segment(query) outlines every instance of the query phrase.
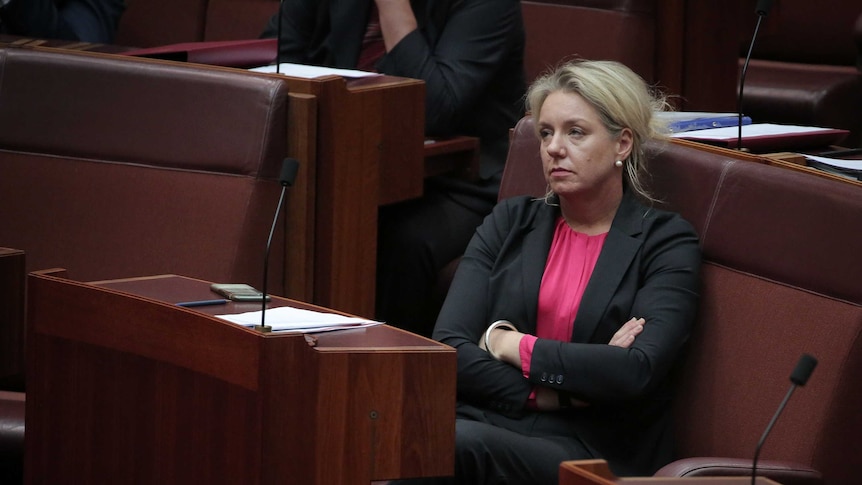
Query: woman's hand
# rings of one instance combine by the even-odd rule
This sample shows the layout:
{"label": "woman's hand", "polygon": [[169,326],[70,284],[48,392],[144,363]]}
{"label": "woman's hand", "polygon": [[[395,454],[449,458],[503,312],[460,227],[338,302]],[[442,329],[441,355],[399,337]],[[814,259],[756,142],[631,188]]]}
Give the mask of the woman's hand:
{"label": "woman's hand", "polygon": [[633,343],[638,335],[643,331],[643,327],[645,323],[645,319],[641,318],[632,318],[619,329],[610,340],[609,345],[624,348],[629,348]]}
{"label": "woman's hand", "polygon": [[479,346],[490,354],[496,359],[514,366],[520,368],[521,364],[520,355],[520,342],[524,334],[515,330],[511,330],[502,328],[494,328],[488,335],[488,349],[486,347],[484,338],[480,339]]}

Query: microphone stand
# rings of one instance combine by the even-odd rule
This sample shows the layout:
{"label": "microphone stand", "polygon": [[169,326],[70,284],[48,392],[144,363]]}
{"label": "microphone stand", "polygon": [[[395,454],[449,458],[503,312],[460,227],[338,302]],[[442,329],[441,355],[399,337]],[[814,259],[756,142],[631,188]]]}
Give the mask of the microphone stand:
{"label": "microphone stand", "polygon": [[279,74],[280,72],[281,56],[282,36],[282,32],[283,0],[280,0],[278,9],[277,28],[277,40],[276,44],[277,48],[276,61],[276,73]]}
{"label": "microphone stand", "polygon": [[283,183],[278,204],[266,245],[264,263],[262,288],[261,293],[262,310],[261,311],[261,322],[259,326],[255,326],[255,329],[261,332],[266,333],[273,329],[269,326],[265,325],[265,318],[267,302],[268,263],[268,259],[270,251],[272,237],[277,223],[280,210],[282,206],[286,191],[287,185]]}
{"label": "microphone stand", "polygon": [[752,463],[751,476],[751,485],[755,485],[758,458],[764,443],[772,428],[783,411],[793,392],[799,386],[803,386],[806,384],[818,362],[816,358],[808,354],[803,354],[798,362],[791,375],[790,378],[792,384],[780,405],[766,428],[757,445]]}
{"label": "microphone stand", "polygon": [[271,242],[285,196],[287,187],[292,186],[296,178],[299,162],[292,158],[283,159],[279,180],[282,187],[278,203],[266,244],[264,260],[263,277],[261,293],[261,300],[262,304],[260,325],[253,327],[259,331],[265,333],[273,329],[269,326],[265,325],[265,320],[267,301],[268,269],[268,260],[271,246]]}
{"label": "microphone stand", "polygon": [[770,1],[761,1],[757,5],[756,13],[758,17],[752,38],[743,66],[740,77],[737,108],[738,116],[738,126],[737,149],[743,151],[748,151],[742,147],[742,137],[743,115],[742,107],[744,86],[746,74],[760,26],[763,20],[766,16],[771,3]]}

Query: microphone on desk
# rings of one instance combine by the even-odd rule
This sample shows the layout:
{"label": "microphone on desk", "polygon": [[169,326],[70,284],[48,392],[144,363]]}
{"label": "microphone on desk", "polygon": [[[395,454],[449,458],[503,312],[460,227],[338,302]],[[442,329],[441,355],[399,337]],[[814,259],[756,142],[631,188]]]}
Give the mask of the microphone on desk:
{"label": "microphone on desk", "polygon": [[816,358],[808,354],[803,354],[794,369],[790,377],[792,384],[776,412],[759,441],[756,448],[752,465],[751,480],[751,485],[755,484],[757,462],[762,447],[773,426],[782,412],[794,390],[798,386],[804,386],[812,373],[818,362]]}
{"label": "microphone on desk", "polygon": [[744,150],[742,143],[742,137],[743,115],[742,111],[743,93],[746,73],[752,54],[758,32],[763,19],[767,16],[772,4],[772,0],[758,0],[755,9],[755,11],[758,17],[753,34],[740,76],[737,108],[738,116],[738,126],[737,149]]}
{"label": "microphone on desk", "polygon": [[268,266],[268,259],[273,235],[284,199],[287,187],[293,185],[295,181],[299,166],[299,162],[293,158],[284,158],[282,165],[279,180],[282,187],[280,196],[266,244],[263,271],[263,279],[261,293],[262,308],[260,325],[254,328],[262,332],[270,332],[272,328],[265,325],[265,319],[267,300]]}

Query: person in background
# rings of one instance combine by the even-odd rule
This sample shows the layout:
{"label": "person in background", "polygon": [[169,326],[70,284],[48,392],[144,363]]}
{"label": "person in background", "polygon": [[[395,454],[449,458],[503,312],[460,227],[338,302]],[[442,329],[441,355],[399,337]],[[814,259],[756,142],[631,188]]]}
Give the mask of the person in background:
{"label": "person in background", "polygon": [[0,32],[7,34],[47,39],[78,41],[109,44],[113,42],[120,18],[126,7],[124,0],[0,0]]}
{"label": "person in background", "polygon": [[644,144],[657,134],[653,112],[666,106],[631,69],[613,61],[574,61],[538,79],[528,91],[527,102],[541,140],[541,159],[548,190],[544,198],[521,196],[502,201],[477,229],[460,263],[432,336],[457,350],[457,401],[455,477],[426,480],[418,483],[509,484],[557,484],[559,464],[564,460],[602,458],[617,475],[648,475],[672,460],[671,404],[672,386],[669,376],[688,339],[697,308],[701,255],[697,236],[691,225],[677,214],[657,209],[640,181],[645,169]]}
{"label": "person in background", "polygon": [[[438,271],[462,253],[476,227],[494,206],[508,147],[508,132],[521,116],[525,86],[523,64],[525,40],[519,0],[352,0],[344,3],[331,0],[283,0],[280,61],[374,71],[389,75],[419,79],[426,83],[425,131],[428,136],[467,135],[480,138],[480,172],[475,180],[438,177],[427,181],[423,198],[383,208],[380,212],[376,318],[423,335],[430,335],[439,305],[432,297]],[[276,37],[278,29],[278,15],[272,18],[262,37]]]}

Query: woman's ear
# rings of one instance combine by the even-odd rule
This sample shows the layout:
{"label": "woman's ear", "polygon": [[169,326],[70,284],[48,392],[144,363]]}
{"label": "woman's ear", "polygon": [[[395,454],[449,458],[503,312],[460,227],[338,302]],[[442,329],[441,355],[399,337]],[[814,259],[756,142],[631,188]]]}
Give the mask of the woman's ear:
{"label": "woman's ear", "polygon": [[629,128],[623,128],[620,132],[617,138],[617,160],[626,160],[630,155],[633,148],[633,131]]}

